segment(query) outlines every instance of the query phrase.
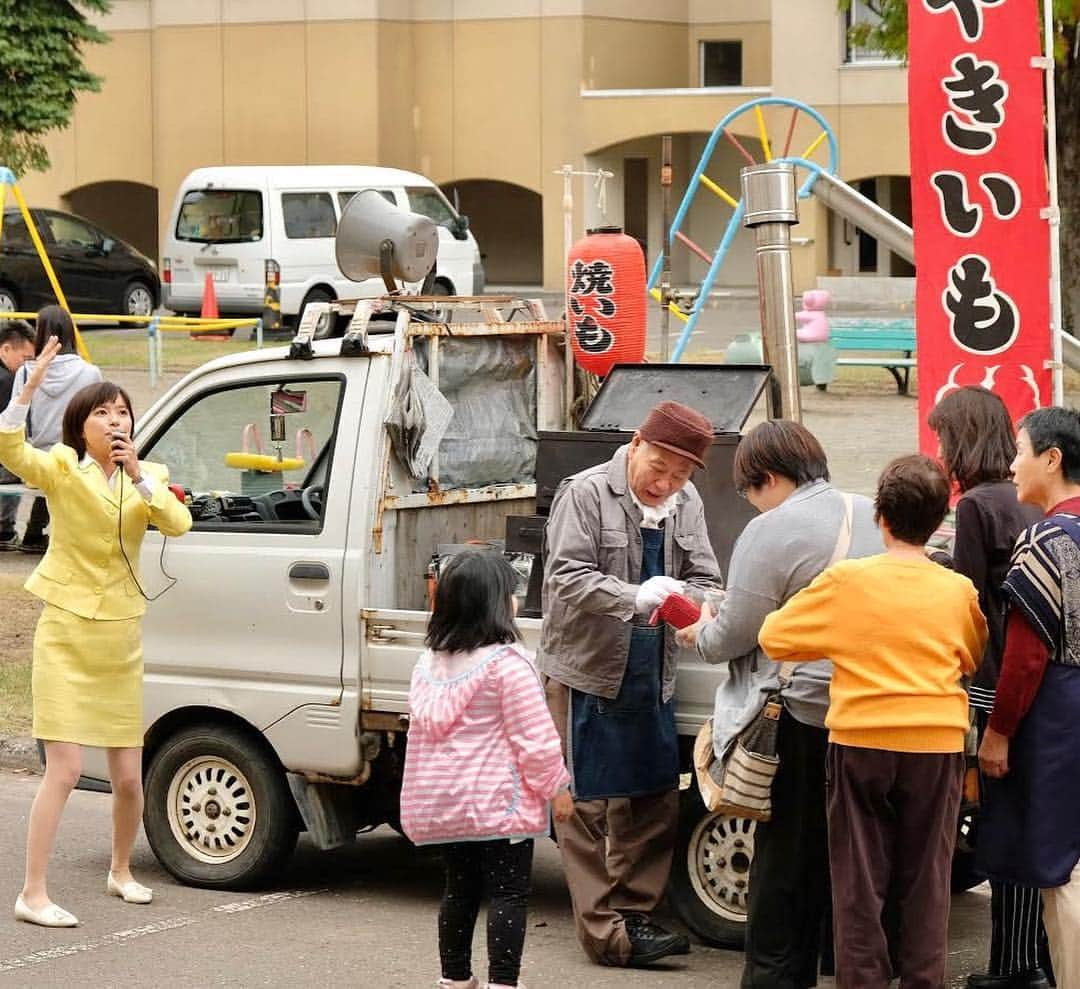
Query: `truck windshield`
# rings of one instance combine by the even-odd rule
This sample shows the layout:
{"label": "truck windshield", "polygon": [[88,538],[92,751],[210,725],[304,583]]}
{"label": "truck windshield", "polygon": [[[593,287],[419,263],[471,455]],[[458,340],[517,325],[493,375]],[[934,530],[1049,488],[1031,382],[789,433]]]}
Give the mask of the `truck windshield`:
{"label": "truck windshield", "polygon": [[177,218],[176,239],[204,243],[232,243],[258,241],[263,237],[263,210],[261,193],[254,190],[203,189],[186,191]]}

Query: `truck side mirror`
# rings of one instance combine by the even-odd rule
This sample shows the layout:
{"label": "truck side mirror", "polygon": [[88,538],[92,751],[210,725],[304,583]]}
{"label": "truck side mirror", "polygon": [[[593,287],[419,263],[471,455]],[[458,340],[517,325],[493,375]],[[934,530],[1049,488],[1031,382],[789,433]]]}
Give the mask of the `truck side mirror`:
{"label": "truck side mirror", "polygon": [[466,239],[470,224],[468,215],[458,215],[452,222],[450,226],[450,230],[455,239],[462,240]]}

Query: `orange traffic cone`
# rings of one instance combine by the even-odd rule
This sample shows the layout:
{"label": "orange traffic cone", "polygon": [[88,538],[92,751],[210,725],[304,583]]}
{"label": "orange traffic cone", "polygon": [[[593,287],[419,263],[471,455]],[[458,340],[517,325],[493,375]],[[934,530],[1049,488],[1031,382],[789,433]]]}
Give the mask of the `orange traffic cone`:
{"label": "orange traffic cone", "polygon": [[[214,320],[219,318],[219,313],[214,282],[211,272],[207,272],[205,278],[200,317],[204,320]],[[228,335],[201,330],[191,330],[190,336],[194,339],[221,341],[229,339]]]}
{"label": "orange traffic cone", "polygon": [[211,272],[207,272],[205,278],[200,317],[203,319],[219,319],[219,314],[213,277]]}

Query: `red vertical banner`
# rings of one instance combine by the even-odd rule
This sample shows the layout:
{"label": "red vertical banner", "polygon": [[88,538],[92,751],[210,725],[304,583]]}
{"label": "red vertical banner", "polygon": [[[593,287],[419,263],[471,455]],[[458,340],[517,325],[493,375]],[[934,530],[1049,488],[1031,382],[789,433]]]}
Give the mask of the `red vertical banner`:
{"label": "red vertical banner", "polygon": [[909,0],[909,115],[913,222],[916,263],[916,316],[921,450],[936,455],[937,441],[926,425],[928,411],[950,390],[967,385],[985,385],[1003,398],[1014,418],[1052,401],[1051,374],[1045,365],[1051,356],[1049,227],[1043,213],[1049,202],[1044,149],[1044,73],[1031,63],[1041,52],[1037,0]]}

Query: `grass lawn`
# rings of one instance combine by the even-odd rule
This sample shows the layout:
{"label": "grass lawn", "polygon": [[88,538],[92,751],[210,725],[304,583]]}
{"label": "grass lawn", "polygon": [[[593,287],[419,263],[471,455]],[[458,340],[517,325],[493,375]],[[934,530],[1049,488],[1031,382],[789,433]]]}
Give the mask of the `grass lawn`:
{"label": "grass lawn", "polygon": [[0,664],[0,735],[25,735],[29,733],[31,725],[31,664],[29,660]]}
{"label": "grass lawn", "polygon": [[[101,331],[82,334],[92,362],[101,367],[133,369],[147,369],[149,364],[149,352],[146,332],[140,328],[120,331]],[[163,334],[162,351],[162,370],[187,371],[219,356],[247,351],[255,348],[255,341],[239,340],[218,341],[191,338],[187,331],[177,332],[170,331]],[[282,341],[270,341],[269,346],[279,346]]]}
{"label": "grass lawn", "polygon": [[0,735],[13,735],[28,734],[31,726],[31,653],[34,628],[42,603],[22,589],[23,577],[10,574],[0,574],[0,599],[3,603],[5,622],[4,634],[0,646]]}

